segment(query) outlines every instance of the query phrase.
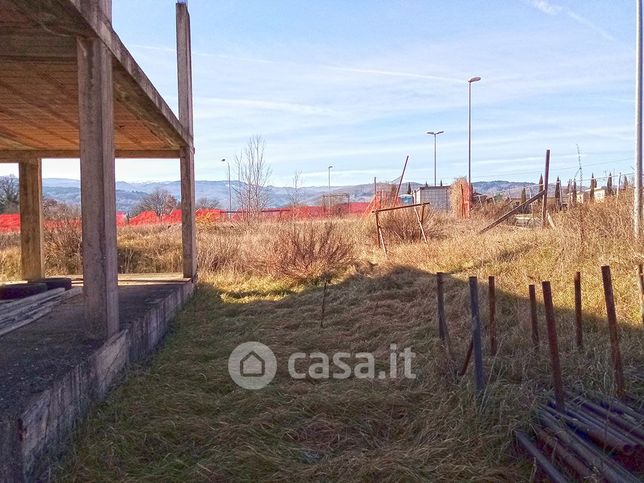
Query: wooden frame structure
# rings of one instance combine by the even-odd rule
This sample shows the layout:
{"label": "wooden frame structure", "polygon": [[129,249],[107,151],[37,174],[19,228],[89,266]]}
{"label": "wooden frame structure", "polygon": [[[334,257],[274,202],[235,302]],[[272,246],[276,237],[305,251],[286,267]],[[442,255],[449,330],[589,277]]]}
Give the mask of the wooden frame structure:
{"label": "wooden frame structure", "polygon": [[112,27],[111,0],[0,0],[0,157],[0,163],[19,163],[22,271],[24,279],[33,280],[43,277],[42,234],[42,158],[80,158],[84,292],[88,333],[94,338],[108,338],[119,332],[115,190],[115,158],[180,158],[183,264],[183,277],[195,279],[197,275],[196,247],[191,51],[190,34],[190,18],[185,1],[179,0],[176,7],[179,114],[177,118],[120,40]]}
{"label": "wooden frame structure", "polygon": [[[404,209],[409,209],[413,207],[419,227],[421,239],[427,244],[427,240],[423,225],[425,213],[425,207],[431,204],[426,202],[425,203],[421,203],[409,205],[405,205],[383,208],[374,210],[377,235],[379,247],[381,247],[386,255],[388,254],[385,242],[382,227],[380,221],[379,214],[385,212],[389,212]],[[421,214],[418,213],[419,206],[421,209]]]}

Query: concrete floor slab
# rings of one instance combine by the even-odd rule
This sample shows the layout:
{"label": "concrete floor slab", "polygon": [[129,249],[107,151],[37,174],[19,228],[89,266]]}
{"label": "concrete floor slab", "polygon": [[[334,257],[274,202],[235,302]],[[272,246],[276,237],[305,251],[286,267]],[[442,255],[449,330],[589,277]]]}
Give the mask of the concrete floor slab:
{"label": "concrete floor slab", "polygon": [[119,303],[121,332],[108,341],[99,342],[88,339],[84,333],[83,299],[81,295],[65,301],[41,319],[0,338],[0,481],[31,481],[47,473],[51,459],[63,451],[73,429],[94,403],[103,399],[109,387],[128,364],[141,359],[156,347],[167,331],[169,322],[191,295],[194,287],[193,283],[176,275],[160,274],[126,276],[119,280]]}

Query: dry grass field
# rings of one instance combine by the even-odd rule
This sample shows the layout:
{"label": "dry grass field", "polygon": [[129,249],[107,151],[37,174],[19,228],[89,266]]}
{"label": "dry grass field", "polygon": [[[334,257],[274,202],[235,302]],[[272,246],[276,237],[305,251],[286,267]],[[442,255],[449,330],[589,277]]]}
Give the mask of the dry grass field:
{"label": "dry grass field", "polygon": [[[489,220],[484,217],[460,220],[432,215],[426,225],[428,244],[419,242],[405,219],[385,220],[389,257],[377,247],[373,221],[361,219],[252,225],[206,225],[199,227],[201,282],[195,297],[177,319],[164,346],[148,363],[136,368],[77,432],[73,450],[59,468],[60,481],[302,481],[307,480],[394,481],[451,480],[518,481],[530,479],[532,464],[513,455],[512,429],[530,426],[533,408],[548,397],[551,389],[540,285],[541,280],[552,281],[564,381],[569,390],[612,392],[612,377],[600,267],[611,265],[628,391],[642,401],[644,394],[641,376],[644,372],[644,341],[634,267],[644,261],[644,245],[632,239],[629,200],[622,197],[556,214],[554,229],[521,229],[504,225],[482,235],[476,234]],[[228,355],[239,343],[254,340],[269,345],[281,362],[293,352],[374,352],[378,363],[387,360],[390,344],[414,348],[413,379],[292,380],[282,363],[273,382],[261,391],[249,391],[236,386],[227,373]],[[468,276],[479,276],[483,324],[487,318],[487,276],[496,276],[499,352],[491,358],[487,339],[484,353],[487,387],[481,399],[475,398],[471,370],[462,378],[452,378],[437,331],[435,275],[438,270],[446,273],[446,313],[457,362],[462,363],[470,337]],[[145,229],[124,229],[118,237],[121,271],[179,271],[181,234],[175,225]],[[578,270],[582,273],[585,347],[580,352],[574,345],[573,275]],[[529,327],[528,284],[538,284],[542,351],[533,353]],[[18,269],[17,239],[6,236],[0,239],[2,277],[14,278]],[[78,261],[67,261],[48,237],[48,272],[79,271]]]}

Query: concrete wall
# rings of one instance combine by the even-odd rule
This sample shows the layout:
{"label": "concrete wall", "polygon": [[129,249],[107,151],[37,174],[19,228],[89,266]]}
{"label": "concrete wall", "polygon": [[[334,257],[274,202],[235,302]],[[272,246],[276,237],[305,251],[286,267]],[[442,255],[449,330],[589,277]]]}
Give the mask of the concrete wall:
{"label": "concrete wall", "polygon": [[47,481],[50,477],[51,463],[67,449],[73,431],[86,415],[92,406],[105,398],[109,390],[129,363],[139,361],[157,346],[168,330],[170,321],[192,294],[194,287],[193,282],[186,282],[166,297],[160,300],[143,316],[131,323],[128,328],[118,333],[107,341],[84,361],[55,382],[46,390],[36,395],[17,413],[0,419],[0,482]]}

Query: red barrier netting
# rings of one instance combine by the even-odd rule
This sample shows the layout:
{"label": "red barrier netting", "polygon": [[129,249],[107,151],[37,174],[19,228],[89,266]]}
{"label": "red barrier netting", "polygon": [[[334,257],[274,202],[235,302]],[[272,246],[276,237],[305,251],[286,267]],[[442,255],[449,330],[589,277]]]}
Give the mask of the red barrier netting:
{"label": "red barrier netting", "polygon": [[[323,218],[331,216],[358,215],[368,214],[374,202],[355,202],[353,203],[329,206],[302,206],[294,208],[279,208],[262,210],[259,219],[274,221],[298,219],[310,219]],[[117,226],[137,226],[161,224],[181,224],[181,210],[175,210],[168,215],[160,217],[150,211],[143,212],[129,219],[124,212],[117,212]],[[236,221],[243,221],[246,217],[246,213],[238,211],[229,212],[217,209],[198,209],[196,213],[197,223],[212,222],[229,220]],[[11,233],[20,231],[20,214],[0,214],[0,233]],[[45,221],[45,224],[56,223],[56,221]]]}

